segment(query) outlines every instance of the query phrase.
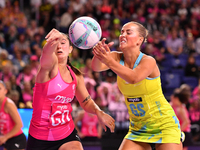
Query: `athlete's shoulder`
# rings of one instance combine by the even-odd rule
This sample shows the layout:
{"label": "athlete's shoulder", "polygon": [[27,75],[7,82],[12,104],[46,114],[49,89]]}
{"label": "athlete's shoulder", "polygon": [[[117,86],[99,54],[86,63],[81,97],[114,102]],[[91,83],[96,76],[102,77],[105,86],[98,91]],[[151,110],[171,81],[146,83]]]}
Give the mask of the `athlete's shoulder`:
{"label": "athlete's shoulder", "polygon": [[141,61],[146,61],[151,62],[156,64],[156,62],[155,58],[149,55],[144,54],[144,56],[143,56]]}
{"label": "athlete's shoulder", "polygon": [[6,113],[10,112],[10,110],[17,108],[13,100],[7,97],[7,100],[5,104],[5,108],[4,109]]}

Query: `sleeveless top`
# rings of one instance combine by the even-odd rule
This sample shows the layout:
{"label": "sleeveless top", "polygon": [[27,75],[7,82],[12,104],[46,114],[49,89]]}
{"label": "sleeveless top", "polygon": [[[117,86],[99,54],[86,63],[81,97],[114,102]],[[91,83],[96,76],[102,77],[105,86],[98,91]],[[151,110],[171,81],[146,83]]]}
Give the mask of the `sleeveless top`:
{"label": "sleeveless top", "polygon": [[82,134],[83,134],[88,137],[97,137],[98,135],[97,127],[98,121],[98,119],[96,115],[91,115],[86,112],[85,111],[83,118],[81,122],[82,123],[81,126],[81,130]]}
{"label": "sleeveless top", "polygon": [[[12,100],[6,97],[3,101],[0,111],[0,135],[4,135],[11,131],[12,129],[15,125],[15,123],[9,114],[4,111],[5,104],[8,99],[8,101],[12,101]],[[18,132],[14,137],[19,135],[23,133],[22,129],[21,128],[19,132],[18,130]]]}
{"label": "sleeveless top", "polygon": [[29,130],[30,135],[37,139],[50,141],[59,140],[63,139],[70,135],[74,129],[75,126],[73,122],[71,114],[72,110],[71,101],[74,99],[77,82],[76,77],[74,73],[69,66],[67,66],[70,72],[73,79],[74,80],[70,83],[65,82],[62,78],[59,70],[58,69],[58,73],[55,77],[48,81],[44,83],[35,83],[35,86],[33,92],[33,112]]}
{"label": "sleeveless top", "polygon": [[[173,142],[180,143],[180,134],[181,135],[179,122],[171,106],[165,98],[162,92],[160,77],[152,78],[147,78],[139,82],[134,84],[130,84],[118,76],[117,77],[117,83],[120,90],[124,96],[126,105],[127,106],[130,120],[129,128],[129,132],[125,138],[137,141],[152,143],[160,143]],[[136,68],[143,56],[143,53],[140,53],[134,65],[133,69]],[[124,62],[121,58],[120,63],[122,65],[124,65]],[[171,134],[173,137],[179,137],[175,139],[171,138]],[[174,129],[170,134],[170,130]],[[164,130],[169,130],[165,133]],[[165,137],[164,139],[165,135],[170,135]],[[178,136],[174,136],[175,134]]]}

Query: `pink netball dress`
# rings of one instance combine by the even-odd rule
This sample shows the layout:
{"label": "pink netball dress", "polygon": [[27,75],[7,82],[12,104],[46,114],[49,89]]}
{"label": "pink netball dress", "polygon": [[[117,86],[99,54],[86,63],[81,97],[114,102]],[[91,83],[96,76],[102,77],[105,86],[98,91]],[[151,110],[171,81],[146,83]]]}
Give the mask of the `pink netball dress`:
{"label": "pink netball dress", "polygon": [[71,112],[72,112],[71,101],[74,99],[76,86],[77,84],[76,78],[74,73],[69,66],[67,66],[72,76],[73,80],[71,83],[66,83],[62,78],[58,69],[58,73],[55,77],[48,81],[44,83],[35,83],[33,98],[33,112],[29,130],[29,134],[35,138],[41,140],[45,140],[49,141],[60,140],[65,138],[71,134],[75,127],[72,119]]}
{"label": "pink netball dress", "polygon": [[[0,111],[0,135],[4,135],[11,131],[12,129],[15,125],[15,124],[10,115],[4,111],[5,102],[8,100],[8,101],[12,102],[12,100],[6,97],[3,101]],[[19,135],[23,133],[21,129],[14,137]]]}
{"label": "pink netball dress", "polygon": [[86,112],[85,112],[81,123],[82,123],[81,131],[82,133],[83,134],[88,137],[97,137],[98,135],[97,127],[98,121],[98,119],[96,115],[90,115]]}
{"label": "pink netball dress", "polygon": [[[183,115],[181,114],[177,114],[177,110],[178,108],[177,107],[173,107],[174,110],[177,115],[177,117],[179,120],[181,126],[183,122],[183,120],[181,120],[180,115]],[[185,105],[183,103],[181,106],[184,110],[185,108],[186,115],[189,119],[189,113]],[[185,132],[190,132],[191,131],[190,126],[191,128],[191,124],[188,124],[188,125],[185,130],[182,131]]]}

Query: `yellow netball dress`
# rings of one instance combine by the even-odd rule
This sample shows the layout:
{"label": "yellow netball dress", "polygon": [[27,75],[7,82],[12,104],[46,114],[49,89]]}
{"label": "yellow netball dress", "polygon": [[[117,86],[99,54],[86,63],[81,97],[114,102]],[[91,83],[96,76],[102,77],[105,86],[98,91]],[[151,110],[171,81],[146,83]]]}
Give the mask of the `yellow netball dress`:
{"label": "yellow netball dress", "polygon": [[[130,84],[118,76],[117,79],[117,83],[120,90],[124,96],[126,104],[128,109],[130,120],[129,130],[125,138],[130,140],[143,142],[150,143],[180,143],[181,134],[180,125],[178,120],[171,106],[165,98],[162,92],[160,77],[152,78],[147,78],[135,84]],[[143,55],[141,52],[135,63],[133,70],[138,65]],[[124,65],[124,62],[121,58],[120,64]]]}

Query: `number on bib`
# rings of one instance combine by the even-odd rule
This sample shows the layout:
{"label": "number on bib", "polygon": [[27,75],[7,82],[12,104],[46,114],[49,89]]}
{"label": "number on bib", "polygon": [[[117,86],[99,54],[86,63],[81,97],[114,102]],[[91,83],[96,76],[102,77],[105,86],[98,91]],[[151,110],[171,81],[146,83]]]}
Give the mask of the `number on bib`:
{"label": "number on bib", "polygon": [[141,117],[145,115],[145,111],[141,108],[144,108],[143,104],[138,104],[135,106],[134,104],[130,104],[129,106],[132,112],[135,116],[141,116]]}
{"label": "number on bib", "polygon": [[50,120],[49,127],[55,127],[63,125],[71,121],[72,117],[71,119],[71,113],[72,109],[70,104],[60,104],[54,103],[52,106],[52,113],[50,115]]}

